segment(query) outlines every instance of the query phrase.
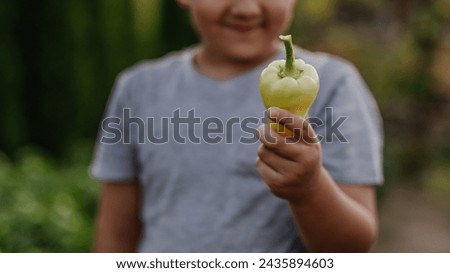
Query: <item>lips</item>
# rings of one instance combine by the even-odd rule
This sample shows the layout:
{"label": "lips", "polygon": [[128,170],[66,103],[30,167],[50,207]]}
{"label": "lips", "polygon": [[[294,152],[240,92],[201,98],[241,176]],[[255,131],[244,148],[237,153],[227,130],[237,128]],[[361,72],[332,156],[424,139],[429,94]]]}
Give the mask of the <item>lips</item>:
{"label": "lips", "polygon": [[256,29],[260,28],[262,25],[262,24],[258,22],[250,23],[242,23],[234,22],[230,22],[225,24],[228,27],[236,31],[241,32],[249,32]]}
{"label": "lips", "polygon": [[241,32],[248,32],[252,30],[257,28],[259,26],[253,25],[231,25],[230,27],[235,30]]}

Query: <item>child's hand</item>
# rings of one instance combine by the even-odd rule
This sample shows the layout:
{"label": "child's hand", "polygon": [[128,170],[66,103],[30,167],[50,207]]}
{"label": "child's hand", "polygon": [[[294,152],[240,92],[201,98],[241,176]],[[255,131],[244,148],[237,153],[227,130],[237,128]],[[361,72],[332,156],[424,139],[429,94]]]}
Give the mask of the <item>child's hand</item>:
{"label": "child's hand", "polygon": [[276,122],[281,124],[293,132],[293,137],[287,138],[277,133],[269,125],[262,125],[257,129],[259,138],[261,142],[257,154],[256,166],[258,171],[272,192],[277,196],[292,202],[302,201],[307,196],[311,196],[320,184],[317,183],[322,170],[321,155],[321,148],[314,131],[309,123],[305,120],[283,109],[273,107],[269,109],[268,117]]}

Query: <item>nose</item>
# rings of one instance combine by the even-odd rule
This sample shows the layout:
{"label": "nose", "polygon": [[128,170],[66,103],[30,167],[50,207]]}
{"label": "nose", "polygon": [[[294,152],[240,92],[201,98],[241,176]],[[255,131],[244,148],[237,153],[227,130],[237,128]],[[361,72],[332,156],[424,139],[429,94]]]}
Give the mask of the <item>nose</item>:
{"label": "nose", "polygon": [[235,0],[232,5],[230,11],[230,13],[234,16],[242,18],[250,18],[258,16],[261,12],[261,8],[260,4],[258,0]]}

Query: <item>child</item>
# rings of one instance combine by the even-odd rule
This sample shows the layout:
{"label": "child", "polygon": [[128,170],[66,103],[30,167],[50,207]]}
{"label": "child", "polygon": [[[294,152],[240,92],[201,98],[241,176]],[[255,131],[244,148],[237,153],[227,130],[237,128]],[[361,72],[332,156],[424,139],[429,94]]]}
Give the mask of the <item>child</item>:
{"label": "child", "polygon": [[269,117],[290,129],[299,128],[303,137],[287,138],[275,133],[266,125],[258,126],[256,133],[250,129],[265,112],[258,90],[258,79],[261,72],[272,60],[284,58],[284,50],[278,39],[290,22],[296,0],[178,0],[179,4],[189,10],[201,41],[198,45],[156,60],[143,62],[127,70],[119,76],[107,107],[91,169],[92,176],[104,182],[102,186],[94,249],[99,252],[282,252],[302,251],[323,252],[368,252],[377,235],[377,217],[374,185],[382,184],[382,138],[379,114],[373,98],[357,72],[351,65],[337,58],[296,48],[295,55],[316,67],[321,80],[319,94],[309,112],[312,125],[284,110],[273,108],[269,110]]}

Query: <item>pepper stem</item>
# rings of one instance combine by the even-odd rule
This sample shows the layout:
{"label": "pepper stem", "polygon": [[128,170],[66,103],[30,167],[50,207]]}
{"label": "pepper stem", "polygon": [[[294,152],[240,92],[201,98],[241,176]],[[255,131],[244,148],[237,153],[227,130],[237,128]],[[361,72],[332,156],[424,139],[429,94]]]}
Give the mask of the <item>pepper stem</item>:
{"label": "pepper stem", "polygon": [[294,76],[296,69],[295,70],[294,58],[293,47],[292,36],[290,35],[280,35],[279,38],[284,44],[286,53],[286,59],[285,68],[284,72],[286,76]]}

